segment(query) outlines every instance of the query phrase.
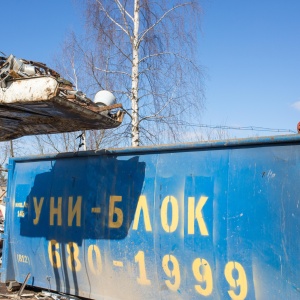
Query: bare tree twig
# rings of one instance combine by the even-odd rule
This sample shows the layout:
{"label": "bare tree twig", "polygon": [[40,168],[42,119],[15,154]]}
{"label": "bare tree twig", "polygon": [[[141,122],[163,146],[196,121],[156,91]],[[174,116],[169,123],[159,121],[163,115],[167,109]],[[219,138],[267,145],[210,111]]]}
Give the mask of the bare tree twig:
{"label": "bare tree twig", "polygon": [[180,7],[186,6],[191,4],[191,2],[189,2],[185,3],[179,4],[173,7],[167,11],[152,25],[148,28],[140,35],[139,40],[139,45],[142,42],[147,33],[153,29],[156,26],[163,21],[164,18],[173,11]]}
{"label": "bare tree twig", "polygon": [[117,71],[116,69],[116,71],[108,70],[101,69],[97,67],[95,67],[93,68],[97,70],[105,73],[116,74],[120,74],[125,75],[131,78],[131,75],[126,72],[121,71]]}
{"label": "bare tree twig", "polygon": [[97,0],[98,4],[100,5],[101,9],[111,21],[114,24],[122,30],[126,35],[130,36],[130,33],[121,25],[110,15],[104,7],[101,1]]}

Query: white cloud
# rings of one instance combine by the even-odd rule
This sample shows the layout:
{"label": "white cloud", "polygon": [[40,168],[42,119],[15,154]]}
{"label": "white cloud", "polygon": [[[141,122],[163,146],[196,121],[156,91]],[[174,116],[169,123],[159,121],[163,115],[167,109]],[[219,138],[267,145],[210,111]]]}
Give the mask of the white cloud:
{"label": "white cloud", "polygon": [[300,111],[300,101],[296,101],[298,102],[294,102],[291,106],[295,109]]}

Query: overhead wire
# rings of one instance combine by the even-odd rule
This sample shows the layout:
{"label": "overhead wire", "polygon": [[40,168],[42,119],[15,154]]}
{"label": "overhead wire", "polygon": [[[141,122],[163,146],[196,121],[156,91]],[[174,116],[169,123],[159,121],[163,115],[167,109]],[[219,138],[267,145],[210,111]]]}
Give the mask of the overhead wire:
{"label": "overhead wire", "polygon": [[297,133],[297,132],[290,129],[283,129],[269,128],[253,126],[242,126],[238,127],[232,126],[218,125],[198,124],[184,124],[187,126],[197,127],[204,128],[218,129],[227,130],[234,130],[261,131],[273,132],[284,133]]}

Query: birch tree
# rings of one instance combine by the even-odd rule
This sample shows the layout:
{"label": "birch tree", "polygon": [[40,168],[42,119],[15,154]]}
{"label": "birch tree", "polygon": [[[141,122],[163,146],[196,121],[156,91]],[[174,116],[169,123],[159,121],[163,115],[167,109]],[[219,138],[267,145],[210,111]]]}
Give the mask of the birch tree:
{"label": "birch tree", "polygon": [[[147,0],[87,0],[84,5],[83,9],[86,13],[86,32],[84,37],[74,34],[70,35],[64,54],[68,55],[68,51],[72,53],[70,68],[76,76],[76,84],[80,83],[80,88],[92,94],[101,89],[106,89],[112,91],[123,105],[127,114],[122,126],[112,132],[118,135],[118,141],[124,146],[130,137],[132,146],[157,143],[179,141],[185,137],[191,123],[198,123],[203,109],[203,99],[202,76],[197,57],[197,37],[199,33],[200,8],[197,0],[192,0],[187,2],[176,0],[161,1]],[[80,66],[75,73],[76,65]]]}

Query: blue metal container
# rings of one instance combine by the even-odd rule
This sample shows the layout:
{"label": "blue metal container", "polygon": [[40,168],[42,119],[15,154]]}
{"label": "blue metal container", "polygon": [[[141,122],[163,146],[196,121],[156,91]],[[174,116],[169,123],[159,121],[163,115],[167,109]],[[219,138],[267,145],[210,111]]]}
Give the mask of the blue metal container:
{"label": "blue metal container", "polygon": [[24,281],[27,274],[31,273],[29,284],[47,289],[98,299],[300,299],[300,245],[298,237],[300,231],[300,139],[298,135],[170,146],[73,153],[43,157],[14,158],[10,159],[3,262],[1,278],[3,282],[10,280]]}

